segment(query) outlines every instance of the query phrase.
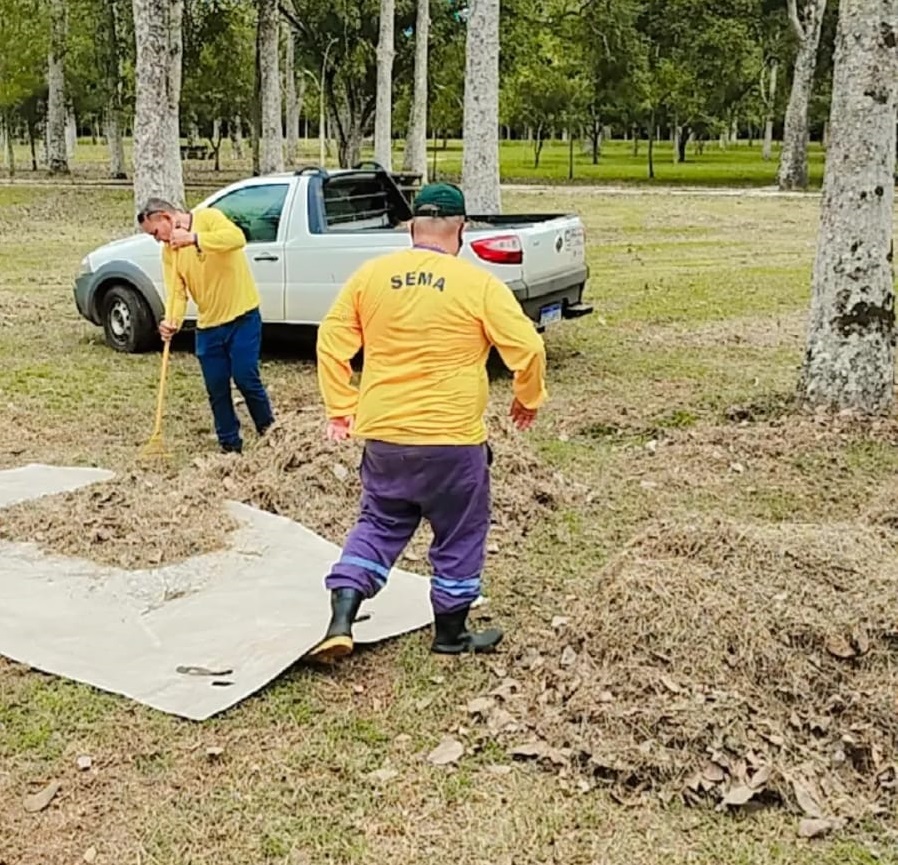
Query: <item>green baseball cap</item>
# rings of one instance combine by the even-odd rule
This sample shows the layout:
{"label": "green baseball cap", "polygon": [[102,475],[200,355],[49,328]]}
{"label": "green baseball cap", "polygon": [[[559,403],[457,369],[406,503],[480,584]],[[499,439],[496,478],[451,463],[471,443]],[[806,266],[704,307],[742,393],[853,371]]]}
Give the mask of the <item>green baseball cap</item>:
{"label": "green baseball cap", "polygon": [[412,208],[414,216],[447,217],[466,216],[466,212],[464,195],[460,188],[452,184],[446,183],[432,183],[421,188],[414,200]]}

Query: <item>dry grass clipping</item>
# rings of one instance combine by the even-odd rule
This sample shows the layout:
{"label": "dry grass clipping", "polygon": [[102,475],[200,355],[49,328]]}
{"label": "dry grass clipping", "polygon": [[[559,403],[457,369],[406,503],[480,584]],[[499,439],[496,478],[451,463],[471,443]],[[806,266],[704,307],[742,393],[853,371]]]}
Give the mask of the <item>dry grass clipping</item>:
{"label": "dry grass clipping", "polygon": [[[361,443],[331,444],[323,439],[324,417],[318,408],[298,411],[284,417],[243,456],[215,455],[199,459],[185,470],[170,476],[134,471],[110,481],[65,494],[23,503],[3,511],[0,539],[33,543],[50,552],[81,557],[109,565],[135,569],[169,564],[224,547],[235,524],[223,506],[228,498],[298,521],[335,543],[341,543],[357,516],[360,491],[358,472]],[[573,487],[544,466],[505,418],[495,414],[489,418],[491,443],[495,456],[493,500],[495,540],[514,539],[525,535],[540,515],[571,499]],[[413,546],[413,561],[426,554],[427,532],[421,532]]]}
{"label": "dry grass clipping", "polygon": [[608,783],[620,796],[650,791],[692,802],[709,797],[722,808],[769,802],[785,803],[813,818],[884,813],[895,800],[898,747],[898,603],[898,554],[893,537],[865,525],[749,525],[705,518],[692,524],[661,523],[638,535],[601,573],[594,593],[535,642],[516,650],[505,683],[470,709],[519,758],[535,758],[587,784]]}

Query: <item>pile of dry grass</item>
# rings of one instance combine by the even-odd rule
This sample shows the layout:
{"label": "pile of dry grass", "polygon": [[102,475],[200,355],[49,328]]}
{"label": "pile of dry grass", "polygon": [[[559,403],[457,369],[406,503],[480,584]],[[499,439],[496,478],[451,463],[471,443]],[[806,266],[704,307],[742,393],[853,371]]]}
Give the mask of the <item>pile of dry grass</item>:
{"label": "pile of dry grass", "polygon": [[489,736],[496,736],[520,758],[534,758],[588,783],[607,782],[620,794],[651,790],[667,797],[680,794],[689,802],[710,798],[724,807],[766,802],[785,803],[815,819],[884,811],[894,801],[898,772],[898,602],[898,550],[887,534],[866,525],[748,525],[706,518],[690,525],[664,522],[638,535],[600,574],[594,593],[513,654],[506,682],[470,707]]}
{"label": "pile of dry grass", "polygon": [[[135,470],[112,481],[59,496],[24,503],[4,511],[0,527],[0,539],[34,543],[51,552],[79,556],[112,565],[135,569],[168,564],[225,546],[228,533],[236,526],[224,508],[225,500],[236,500],[295,520],[339,544],[357,516],[360,487],[358,472],[361,450],[360,443],[332,444],[323,439],[324,417],[318,408],[300,410],[285,416],[242,456],[216,455],[198,459],[184,471],[167,475]],[[505,418],[494,414],[489,420],[494,459],[494,521],[498,538],[516,539],[527,533],[539,517],[570,498],[573,487],[543,464]],[[413,547],[424,552],[427,538],[422,535]]]}

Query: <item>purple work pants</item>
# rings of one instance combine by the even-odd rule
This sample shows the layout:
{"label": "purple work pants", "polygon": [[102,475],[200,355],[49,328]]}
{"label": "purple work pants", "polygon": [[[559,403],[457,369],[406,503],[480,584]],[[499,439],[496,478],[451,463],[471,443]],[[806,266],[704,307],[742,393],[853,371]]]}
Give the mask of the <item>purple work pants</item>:
{"label": "purple work pants", "polygon": [[385,586],[390,571],[424,518],[430,523],[435,537],[429,553],[432,568],[431,601],[435,614],[448,613],[469,605],[479,596],[490,520],[490,453],[487,445],[461,446],[398,445],[373,440],[366,444],[361,466],[362,494],[360,515],[345,544],[340,558],[325,581],[327,589],[355,588],[369,599]]}

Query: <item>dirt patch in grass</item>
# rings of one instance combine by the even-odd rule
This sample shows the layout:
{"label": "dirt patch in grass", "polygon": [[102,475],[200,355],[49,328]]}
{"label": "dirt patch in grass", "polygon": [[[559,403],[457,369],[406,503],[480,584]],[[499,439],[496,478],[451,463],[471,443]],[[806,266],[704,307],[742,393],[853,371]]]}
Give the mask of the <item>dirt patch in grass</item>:
{"label": "dirt patch in grass", "polygon": [[[65,494],[23,503],[4,511],[0,539],[34,543],[53,553],[74,555],[110,565],[132,569],[165,565],[221,548],[236,525],[225,509],[225,500],[234,500],[293,519],[339,544],[357,517],[360,489],[358,470],[362,449],[358,442],[338,446],[323,439],[324,417],[319,408],[299,410],[285,416],[243,456],[219,455],[201,458],[182,471],[168,475],[155,470],[132,470],[111,481]],[[506,418],[495,412],[489,416],[490,443],[494,453],[493,545],[526,536],[540,516],[570,502],[587,488],[572,484],[543,464]],[[422,532],[407,557],[413,562],[425,555],[428,537]]]}
{"label": "dirt patch in grass", "polygon": [[779,802],[810,818],[856,817],[887,813],[894,804],[898,767],[898,631],[893,600],[898,571],[896,535],[865,523],[770,525],[701,517],[691,521],[660,521],[641,532],[598,574],[592,597],[576,603],[545,632],[516,648],[504,683],[470,708],[487,735],[496,736],[519,758],[537,760],[586,784],[609,784],[620,798],[650,791],[691,803],[710,800],[722,808]]}

